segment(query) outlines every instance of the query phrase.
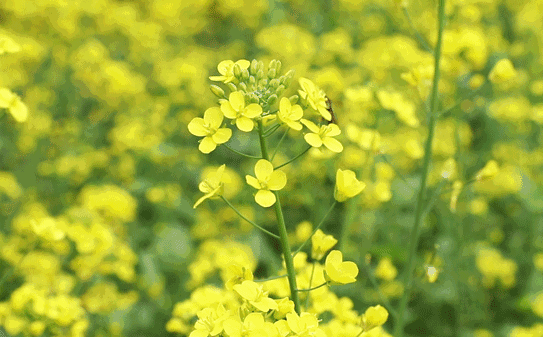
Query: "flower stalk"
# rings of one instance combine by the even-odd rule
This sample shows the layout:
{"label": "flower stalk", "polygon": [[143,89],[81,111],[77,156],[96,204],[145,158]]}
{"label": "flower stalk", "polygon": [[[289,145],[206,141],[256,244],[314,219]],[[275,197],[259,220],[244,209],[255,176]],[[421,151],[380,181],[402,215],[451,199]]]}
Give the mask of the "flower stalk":
{"label": "flower stalk", "polygon": [[398,312],[398,318],[394,328],[394,336],[399,337],[404,336],[405,314],[411,293],[413,278],[414,266],[416,258],[416,250],[418,243],[420,226],[423,219],[423,214],[427,180],[428,176],[432,153],[432,149],[438,106],[438,86],[440,75],[440,64],[442,40],[445,21],[445,0],[439,0],[438,5],[438,35],[436,45],[434,51],[434,73],[430,103],[430,110],[428,116],[429,120],[428,125],[428,135],[425,146],[425,151],[421,176],[421,181],[418,193],[414,224],[411,231],[410,238],[409,251],[407,267],[405,271],[405,290],[400,301]]}
{"label": "flower stalk", "polygon": [[[278,192],[274,191],[276,199],[274,206],[277,220],[281,246],[282,251],[285,262],[291,295],[291,298],[295,306],[295,310],[299,315],[301,312],[301,308],[296,281],[296,273],[294,267],[293,258],[288,240],[288,235]],[[257,124],[262,156],[266,160],[270,160],[266,140],[264,136],[262,121],[258,119]]]}

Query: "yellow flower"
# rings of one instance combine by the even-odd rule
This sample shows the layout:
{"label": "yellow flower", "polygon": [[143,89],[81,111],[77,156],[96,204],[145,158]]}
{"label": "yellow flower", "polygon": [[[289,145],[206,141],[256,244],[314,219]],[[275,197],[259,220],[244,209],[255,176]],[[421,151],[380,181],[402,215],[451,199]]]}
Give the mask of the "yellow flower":
{"label": "yellow flower", "polygon": [[341,143],[333,137],[338,135],[342,132],[337,125],[332,123],[326,125],[322,125],[319,127],[312,122],[303,118],[300,122],[305,125],[311,132],[304,135],[304,138],[308,144],[314,147],[319,148],[323,145],[330,150],[336,153],[342,152],[343,148]]}
{"label": "yellow flower", "polygon": [[518,75],[512,63],[509,59],[500,59],[495,65],[489,74],[489,80],[493,83],[498,84],[507,82],[513,79]]}
{"label": "yellow flower", "polygon": [[222,195],[223,190],[223,186],[222,177],[226,166],[223,164],[218,168],[216,172],[210,173],[199,185],[199,190],[205,194],[194,204],[193,208],[195,208],[201,203],[205,200],[209,198],[213,198]]}
{"label": "yellow flower", "polygon": [[234,71],[234,67],[236,64],[242,69],[248,69],[251,63],[247,60],[242,59],[235,62],[235,63],[231,60],[225,60],[220,62],[217,68],[221,76],[210,76],[209,79],[213,81],[222,81],[223,83],[227,83],[232,82],[235,78]]}
{"label": "yellow flower", "polygon": [[7,108],[14,119],[18,122],[23,122],[27,120],[28,116],[28,109],[25,104],[21,101],[20,97],[12,92],[6,88],[0,88],[0,108]]}
{"label": "yellow flower", "polygon": [[217,107],[213,107],[207,109],[204,113],[204,118],[199,118],[199,117],[192,119],[188,126],[189,132],[195,136],[204,137],[200,142],[199,149],[201,152],[206,154],[211,152],[216,148],[218,144],[222,144],[228,141],[232,135],[232,131],[227,128],[220,128],[224,117],[222,111]]}
{"label": "yellow flower", "polygon": [[385,308],[380,305],[376,305],[378,306],[373,306],[368,308],[365,312],[362,318],[362,326],[364,331],[368,331],[378,326],[382,326],[386,322],[388,318],[388,312]]}
{"label": "yellow flower", "polygon": [[268,297],[268,292],[263,290],[263,286],[256,283],[250,280],[245,280],[240,284],[234,285],[233,289],[245,300],[258,310],[263,312],[267,312],[270,310],[275,310],[278,308],[278,304],[272,299]]}
{"label": "yellow flower", "polygon": [[246,179],[247,183],[259,191],[255,194],[255,201],[263,207],[271,207],[276,201],[275,195],[272,191],[277,191],[282,189],[286,184],[287,179],[285,173],[281,171],[274,171],[273,166],[270,162],[264,159],[260,159],[255,166],[255,172],[256,178],[246,174]]}
{"label": "yellow flower", "polygon": [[292,313],[288,313],[286,316],[286,320],[289,328],[296,336],[314,336],[315,332],[318,328],[318,320],[315,315],[307,312],[303,312],[299,317],[296,312]]}
{"label": "yellow flower", "polygon": [[313,259],[317,260],[321,260],[324,256],[338,241],[331,235],[325,235],[322,230],[318,229],[312,237],[312,252],[311,254]]}
{"label": "yellow flower", "polygon": [[339,202],[343,202],[359,194],[367,186],[363,181],[358,181],[354,172],[350,170],[344,170],[338,169],[336,175],[336,183],[334,193],[334,198]]}
{"label": "yellow flower", "polygon": [[300,105],[294,104],[296,105],[292,106],[290,101],[287,97],[283,97],[280,102],[280,105],[278,115],[279,119],[286,124],[291,128],[298,131],[302,129],[302,125],[298,121],[303,117],[303,111]]}
{"label": "yellow flower", "polygon": [[391,259],[387,257],[383,257],[379,262],[375,270],[375,276],[380,279],[388,281],[393,280],[397,275],[397,270],[393,264],[392,263]]}
{"label": "yellow flower", "polygon": [[15,53],[20,51],[22,47],[18,44],[11,38],[7,36],[2,35],[1,37],[0,35],[0,55],[4,54],[5,53]]}
{"label": "yellow flower", "polygon": [[322,117],[328,121],[332,121],[332,116],[328,109],[327,101],[325,93],[317,86],[310,80],[303,77],[299,79],[299,83],[303,90],[298,90],[301,97],[308,102],[312,109],[319,113]]}
{"label": "yellow flower", "polygon": [[343,263],[343,259],[341,251],[336,250],[332,250],[329,254],[326,259],[325,264],[325,278],[329,281],[334,284],[346,284],[355,282],[358,274],[358,269],[357,265],[353,262],[348,261]]}
{"label": "yellow flower", "polygon": [[230,119],[234,119],[237,126],[239,130],[246,132],[250,132],[254,127],[254,123],[253,118],[260,116],[262,112],[262,107],[255,103],[250,104],[247,106],[245,106],[245,100],[242,92],[236,91],[238,92],[232,92],[229,96],[229,100],[221,103],[221,110],[224,114],[224,116]]}
{"label": "yellow flower", "polygon": [[491,160],[487,162],[487,163],[476,175],[475,179],[479,181],[493,178],[499,172],[499,168],[498,164],[495,160]]}
{"label": "yellow flower", "polygon": [[224,326],[225,331],[229,337],[268,337],[275,336],[276,329],[271,322],[266,322],[262,314],[260,313],[251,313],[247,315],[242,324],[239,317],[232,317],[225,321]]}
{"label": "yellow flower", "polygon": [[222,305],[218,305],[216,311],[211,308],[205,308],[197,313],[198,320],[195,324],[195,330],[188,337],[201,337],[216,336],[220,334],[223,330],[223,325],[224,321],[228,318],[229,312]]}

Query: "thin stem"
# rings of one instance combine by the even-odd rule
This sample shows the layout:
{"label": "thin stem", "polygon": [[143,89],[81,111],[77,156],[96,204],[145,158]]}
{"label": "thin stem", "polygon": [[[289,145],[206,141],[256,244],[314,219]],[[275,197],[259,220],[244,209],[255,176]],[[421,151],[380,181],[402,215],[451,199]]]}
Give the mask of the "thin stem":
{"label": "thin stem", "polygon": [[419,32],[415,26],[407,9],[408,8],[404,6],[403,8],[403,12],[408,22],[416,37],[425,50],[431,53],[435,52],[432,49]]}
{"label": "thin stem", "polygon": [[[288,233],[287,231],[278,191],[273,191],[276,198],[276,201],[274,205],[277,220],[281,246],[286,267],[289,282],[289,286],[291,294],[291,298],[294,303],[295,310],[299,315],[301,312],[301,307],[299,297],[297,290],[296,277],[296,272],[294,266],[290,245],[288,239]],[[263,134],[263,128],[262,121],[258,120],[258,131],[262,155],[263,158],[269,161],[270,158],[268,152],[266,140]]]}
{"label": "thin stem", "polygon": [[277,124],[271,127],[267,130],[264,133],[264,137],[268,137],[274,133],[281,125],[279,124]]}
{"label": "thin stem", "polygon": [[248,222],[255,227],[259,229],[265,233],[277,239],[279,239],[281,238],[277,235],[269,231],[258,225],[252,221],[248,219],[239,212],[224,196],[220,196],[222,200],[226,202],[230,208],[236,212],[241,218]]}
{"label": "thin stem", "polygon": [[313,147],[311,146],[310,146],[307,148],[302,152],[295,157],[288,161],[274,168],[274,170],[282,167],[287,165],[300,157],[310,150]]}
{"label": "thin stem", "polygon": [[368,276],[368,278],[375,289],[379,297],[381,302],[382,302],[393,317],[395,319],[397,319],[398,315],[396,311],[395,311],[387,297],[384,295],[378,285],[377,281],[374,276],[372,271],[367,263],[364,263],[364,267]]}
{"label": "thin stem", "polygon": [[459,100],[454,104],[451,106],[439,112],[438,115],[439,118],[446,117],[448,113],[462,104],[465,100],[470,99],[477,95],[480,91],[483,86],[481,86],[472,92],[466,97]]}
{"label": "thin stem", "polygon": [[287,128],[283,134],[276,147],[271,157],[270,161],[274,161],[273,160],[277,152],[280,147],[280,146],[288,133],[288,126]]}
{"label": "thin stem", "polygon": [[[314,274],[316,262],[315,260],[312,264],[312,268],[310,278],[309,283],[308,285],[310,289],[312,285],[312,281]],[[308,306],[310,295],[310,293],[308,293],[306,297],[305,304],[304,303],[305,310],[308,310]]]}
{"label": "thin stem", "polygon": [[324,286],[328,284],[328,282],[324,282],[324,283],[318,286],[312,288],[304,289],[298,289],[299,292],[308,292],[319,288]]}
{"label": "thin stem", "polygon": [[230,147],[226,144],[221,144],[229,150],[237,154],[248,158],[256,159],[260,159],[262,158],[258,156],[254,156],[243,153],[236,150]]}
{"label": "thin stem", "polygon": [[254,282],[265,282],[289,276],[286,274],[282,274],[284,275],[273,276],[268,278],[262,279],[254,280]]}
{"label": "thin stem", "polygon": [[329,209],[320,222],[306,241],[293,253],[293,257],[302,250],[305,245],[310,241],[312,237],[316,232],[323,224],[324,222],[331,212],[336,205],[338,201],[334,201],[334,202]]}
{"label": "thin stem", "polygon": [[444,11],[445,5],[445,0],[439,0],[438,13],[438,36],[434,54],[434,74],[430,104],[431,110],[429,115],[428,132],[428,136],[425,146],[425,151],[421,176],[421,181],[417,201],[415,216],[415,221],[410,236],[408,262],[405,272],[406,281],[405,282],[405,290],[400,301],[398,312],[398,318],[396,323],[394,336],[398,337],[402,337],[404,333],[405,317],[407,306],[411,293],[413,279],[413,275],[419,236],[419,229],[421,224],[424,207],[424,198],[426,190],[426,186],[432,154],[432,145],[435,131],[436,115],[438,104],[438,86],[440,75],[440,65],[442,40],[445,21],[445,15]]}

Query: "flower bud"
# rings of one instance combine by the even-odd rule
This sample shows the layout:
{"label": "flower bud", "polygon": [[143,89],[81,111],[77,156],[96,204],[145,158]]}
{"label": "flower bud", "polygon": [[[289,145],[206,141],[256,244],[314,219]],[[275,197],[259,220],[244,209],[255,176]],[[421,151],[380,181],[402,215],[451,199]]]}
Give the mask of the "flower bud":
{"label": "flower bud", "polygon": [[257,72],[257,79],[262,79],[264,77],[264,73],[263,69],[260,68]]}
{"label": "flower bud", "polygon": [[289,100],[291,104],[292,105],[297,104],[299,100],[299,96],[298,95],[294,95],[290,97],[289,96]]}
{"label": "flower bud", "polygon": [[242,91],[247,92],[247,85],[243,82],[242,82],[238,84],[238,86]]}
{"label": "flower bud", "polygon": [[277,74],[275,69],[274,68],[270,68],[268,71],[267,76],[269,79],[275,79],[275,78]]}
{"label": "flower bud", "polygon": [[250,75],[248,70],[246,69],[242,69],[241,73],[241,77],[244,81],[248,80]]}
{"label": "flower bud", "polygon": [[251,75],[256,75],[258,71],[258,63],[255,58],[251,61],[250,70]]}
{"label": "flower bud", "polygon": [[274,94],[270,96],[269,97],[267,101],[268,105],[270,106],[276,103],[278,98],[279,97],[275,94]]}
{"label": "flower bud", "polygon": [[226,84],[229,90],[232,92],[238,91],[237,87],[234,83],[230,82]]}
{"label": "flower bud", "polygon": [[277,60],[276,61],[276,65],[275,69],[278,74],[280,73],[282,66],[282,65],[281,61]]}
{"label": "flower bud", "polygon": [[256,84],[256,78],[252,75],[250,76],[249,77],[249,84],[254,85]]}
{"label": "flower bud", "polygon": [[240,64],[234,64],[234,69],[233,67],[234,72],[234,76],[238,79],[242,78],[241,77],[241,74],[242,70],[240,66],[238,65]]}
{"label": "flower bud", "polygon": [[278,96],[282,95],[286,89],[284,85],[282,84],[280,84],[277,88],[276,92]]}
{"label": "flower bud", "polygon": [[277,88],[280,84],[280,81],[278,79],[274,78],[269,81],[269,86],[273,88]]}
{"label": "flower bud", "polygon": [[274,60],[271,60],[268,66],[268,68],[269,70],[274,69],[275,69],[277,61],[278,60],[272,59]]}
{"label": "flower bud", "polygon": [[210,88],[213,94],[219,98],[226,98],[226,97],[225,93],[223,89],[216,85],[211,85]]}

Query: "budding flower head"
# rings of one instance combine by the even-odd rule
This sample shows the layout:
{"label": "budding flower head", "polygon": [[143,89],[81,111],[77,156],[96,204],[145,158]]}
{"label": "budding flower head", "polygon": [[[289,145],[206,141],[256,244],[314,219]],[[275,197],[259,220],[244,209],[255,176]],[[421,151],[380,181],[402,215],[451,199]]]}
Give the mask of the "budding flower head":
{"label": "budding flower head", "polygon": [[217,68],[221,76],[210,76],[209,79],[213,81],[220,81],[226,84],[233,81],[238,77],[235,73],[235,68],[239,72],[244,69],[248,69],[251,64],[248,60],[241,59],[235,62],[231,60],[225,60],[220,62]]}

